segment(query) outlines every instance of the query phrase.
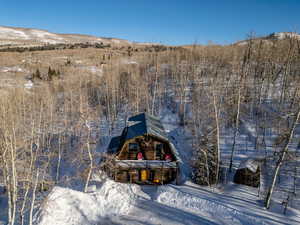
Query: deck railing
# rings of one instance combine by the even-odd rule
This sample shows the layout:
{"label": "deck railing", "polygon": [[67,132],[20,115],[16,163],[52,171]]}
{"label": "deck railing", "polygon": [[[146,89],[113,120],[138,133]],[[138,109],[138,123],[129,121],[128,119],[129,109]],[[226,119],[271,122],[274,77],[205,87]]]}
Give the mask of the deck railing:
{"label": "deck railing", "polygon": [[116,167],[129,168],[169,168],[178,168],[178,162],[176,161],[172,161],[154,160],[114,160],[114,163]]}

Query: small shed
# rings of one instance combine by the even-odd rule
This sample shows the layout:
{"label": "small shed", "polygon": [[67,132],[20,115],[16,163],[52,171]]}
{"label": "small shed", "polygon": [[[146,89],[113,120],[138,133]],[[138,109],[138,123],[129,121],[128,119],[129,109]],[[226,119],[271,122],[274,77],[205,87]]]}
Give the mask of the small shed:
{"label": "small shed", "polygon": [[241,162],[239,167],[236,172],[234,178],[234,183],[239,184],[241,184],[253,187],[259,187],[260,183],[260,175],[261,171],[260,164],[261,164],[259,160],[253,159],[246,159]]}

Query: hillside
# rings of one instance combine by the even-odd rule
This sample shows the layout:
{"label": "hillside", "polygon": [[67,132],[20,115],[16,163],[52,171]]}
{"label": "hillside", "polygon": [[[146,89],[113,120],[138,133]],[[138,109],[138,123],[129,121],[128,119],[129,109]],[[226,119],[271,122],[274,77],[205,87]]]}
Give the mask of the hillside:
{"label": "hillside", "polygon": [[89,42],[90,43],[97,43],[101,42],[105,44],[126,45],[130,44],[130,42],[125,40],[114,38],[106,38],[96,37],[88,35],[76,34],[59,34],[50,32],[46,30],[39,29],[21,28],[12,27],[0,26],[0,47],[4,45],[14,46],[31,45],[57,44],[83,43]]}
{"label": "hillside", "polygon": [[[253,37],[252,40],[256,42],[258,42],[262,41],[265,43],[270,43],[273,41],[277,41],[286,40],[292,38],[300,41],[300,34],[299,34],[295,32],[275,32],[266,36],[258,37]],[[248,41],[247,40],[243,40],[235,43],[233,44],[239,45],[243,45],[247,44]]]}

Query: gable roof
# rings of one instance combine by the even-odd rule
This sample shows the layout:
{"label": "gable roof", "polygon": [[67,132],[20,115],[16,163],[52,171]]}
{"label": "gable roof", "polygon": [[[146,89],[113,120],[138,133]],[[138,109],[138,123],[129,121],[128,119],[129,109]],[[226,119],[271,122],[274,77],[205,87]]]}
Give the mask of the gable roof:
{"label": "gable roof", "polygon": [[126,141],[127,140],[128,140],[138,136],[141,136],[147,134],[151,134],[155,136],[159,137],[167,141],[168,141],[168,138],[166,133],[159,119],[159,118],[150,115],[145,113],[143,113],[130,117],[127,121],[127,126],[124,130],[122,135]]}
{"label": "gable roof", "polygon": [[108,153],[116,153],[121,145],[126,141],[136,137],[138,136],[142,136],[148,134],[158,137],[169,143],[170,146],[177,160],[181,161],[179,154],[177,150],[173,144],[169,141],[167,134],[164,129],[164,128],[161,123],[159,118],[148,114],[146,113],[141,113],[127,119],[126,123],[127,125],[120,136],[113,137],[108,147]]}
{"label": "gable roof", "polygon": [[116,153],[116,152],[120,146],[122,144],[126,141],[138,136],[142,136],[147,134],[151,134],[155,136],[159,137],[168,142],[168,138],[166,133],[163,127],[160,122],[159,118],[152,116],[149,115],[145,113],[141,113],[131,117],[127,119],[126,123],[127,125],[120,136],[113,137],[110,142],[108,148],[108,153]]}

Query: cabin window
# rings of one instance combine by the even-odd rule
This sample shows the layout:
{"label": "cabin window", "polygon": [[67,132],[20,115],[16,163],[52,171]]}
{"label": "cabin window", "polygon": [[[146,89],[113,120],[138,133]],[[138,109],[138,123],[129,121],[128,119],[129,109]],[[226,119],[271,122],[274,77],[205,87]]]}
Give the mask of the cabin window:
{"label": "cabin window", "polygon": [[159,160],[161,159],[163,147],[163,144],[159,143],[161,144],[157,144],[156,147],[156,159]]}
{"label": "cabin window", "polygon": [[130,152],[134,152],[137,153],[139,149],[139,147],[138,143],[129,143],[129,150]]}

